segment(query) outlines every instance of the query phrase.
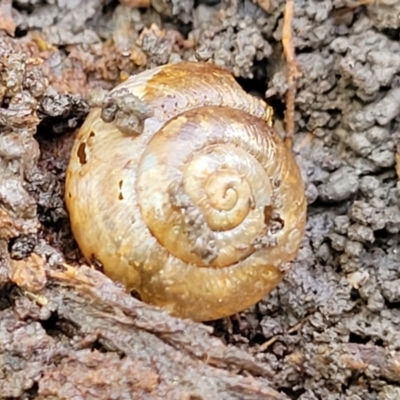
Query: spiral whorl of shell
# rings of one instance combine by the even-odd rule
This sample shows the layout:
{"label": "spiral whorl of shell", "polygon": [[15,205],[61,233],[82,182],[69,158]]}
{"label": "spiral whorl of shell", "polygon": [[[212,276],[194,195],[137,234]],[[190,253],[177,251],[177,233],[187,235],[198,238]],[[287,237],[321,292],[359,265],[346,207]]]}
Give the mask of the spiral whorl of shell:
{"label": "spiral whorl of shell", "polygon": [[143,300],[167,308],[172,314],[197,320],[209,320],[231,315],[257,302],[278,284],[282,277],[279,266],[294,259],[300,245],[305,225],[306,205],[302,180],[294,157],[271,127],[272,110],[262,101],[245,93],[227,71],[211,64],[195,63],[180,63],[156,68],[133,76],[115,89],[110,95],[126,93],[133,97],[117,106],[116,118],[109,123],[102,120],[102,109],[93,109],[77,135],[67,173],[66,200],[74,235],[85,257],[91,262],[95,260],[102,265],[107,275],[139,293]]}

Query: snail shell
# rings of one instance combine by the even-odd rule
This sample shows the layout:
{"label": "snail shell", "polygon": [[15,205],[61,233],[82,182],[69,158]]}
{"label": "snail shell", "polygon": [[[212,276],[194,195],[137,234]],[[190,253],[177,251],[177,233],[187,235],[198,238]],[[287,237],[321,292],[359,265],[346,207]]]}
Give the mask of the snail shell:
{"label": "snail shell", "polygon": [[[303,236],[306,214],[304,187],[298,167],[291,152],[271,127],[272,109],[262,101],[245,93],[227,70],[210,64],[185,62],[155,68],[131,77],[112,91],[105,107],[92,110],[77,135],[67,172],[66,187],[66,203],[70,216],[72,231],[81,250],[88,261],[100,263],[108,276],[140,294],[143,301],[164,307],[173,315],[203,321],[229,316],[254,304],[276,287],[284,275],[279,267],[295,258]],[[120,101],[122,92],[129,100]]]}

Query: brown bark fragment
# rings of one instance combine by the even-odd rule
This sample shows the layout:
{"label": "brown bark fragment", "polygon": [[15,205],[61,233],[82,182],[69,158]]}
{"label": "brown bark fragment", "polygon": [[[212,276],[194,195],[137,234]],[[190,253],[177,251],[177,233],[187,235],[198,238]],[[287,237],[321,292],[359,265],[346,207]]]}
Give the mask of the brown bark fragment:
{"label": "brown bark fragment", "polygon": [[43,289],[46,283],[46,277],[44,267],[44,262],[43,258],[33,252],[28,258],[21,260],[12,260],[11,263],[12,269],[12,273],[11,280],[20,287],[32,292],[37,292]]}
{"label": "brown bark fragment", "polygon": [[[47,302],[30,301],[27,297],[16,297],[14,310],[10,308],[0,312],[0,364],[4,366],[0,383],[0,393],[5,396],[18,397],[35,384],[38,388],[36,399],[66,399],[77,398],[94,399],[115,397],[122,399],[169,399],[198,398],[287,400],[286,396],[277,392],[270,387],[267,378],[270,374],[263,364],[259,364],[248,354],[232,346],[226,346],[218,339],[210,336],[211,328],[204,325],[173,318],[160,309],[142,303],[127,294],[101,273],[87,267],[75,268],[67,265],[63,271],[50,270],[44,263],[44,270],[49,278],[45,287],[36,294]],[[37,256],[33,254],[29,261],[25,260],[17,264],[20,269],[35,261]],[[25,275],[19,272],[25,278],[14,282],[27,284]],[[56,313],[57,319],[53,327],[51,316]]]}

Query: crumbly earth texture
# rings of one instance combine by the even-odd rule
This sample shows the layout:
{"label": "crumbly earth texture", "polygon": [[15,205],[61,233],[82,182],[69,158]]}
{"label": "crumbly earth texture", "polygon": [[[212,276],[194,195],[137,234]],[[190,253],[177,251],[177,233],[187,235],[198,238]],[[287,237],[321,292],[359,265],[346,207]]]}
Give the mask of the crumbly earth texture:
{"label": "crumbly earth texture", "polygon": [[100,89],[108,90],[133,73],[178,60],[209,60],[230,69],[247,91],[265,97],[276,110],[275,127],[281,132],[286,88],[286,70],[281,43],[284,1],[216,0],[92,0],[54,1],[19,0],[0,3],[0,399],[202,399],[393,400],[400,397],[400,3],[395,0],[328,0],[294,1],[293,37],[302,77],[297,81],[294,150],[305,180],[309,209],[306,235],[299,254],[279,287],[256,306],[228,319],[206,324],[190,323],[169,317],[166,313],[137,301],[98,271],[87,268],[72,237],[63,198],[65,172],[74,132],[81,124]]}

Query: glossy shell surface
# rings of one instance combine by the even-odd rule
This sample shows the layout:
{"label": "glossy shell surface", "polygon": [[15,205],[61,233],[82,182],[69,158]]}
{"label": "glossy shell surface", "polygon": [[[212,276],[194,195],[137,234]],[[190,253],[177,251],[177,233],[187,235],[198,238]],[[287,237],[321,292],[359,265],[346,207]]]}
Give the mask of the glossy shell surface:
{"label": "glossy shell surface", "polygon": [[262,101],[245,93],[228,71],[213,65],[200,63],[182,63],[155,68],[133,76],[118,87],[126,89],[151,109],[151,115],[144,120],[142,129],[135,134],[123,133],[114,122],[103,122],[100,108],[93,109],[79,131],[73,147],[66,180],[66,201],[73,233],[81,250],[88,261],[100,263],[108,276],[125,284],[128,290],[135,290],[144,301],[166,308],[173,315],[204,321],[229,316],[254,304],[275,288],[282,278],[281,266],[296,257],[303,236],[306,216],[306,204],[302,179],[294,157],[271,127],[272,109]]}

